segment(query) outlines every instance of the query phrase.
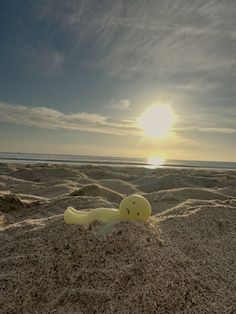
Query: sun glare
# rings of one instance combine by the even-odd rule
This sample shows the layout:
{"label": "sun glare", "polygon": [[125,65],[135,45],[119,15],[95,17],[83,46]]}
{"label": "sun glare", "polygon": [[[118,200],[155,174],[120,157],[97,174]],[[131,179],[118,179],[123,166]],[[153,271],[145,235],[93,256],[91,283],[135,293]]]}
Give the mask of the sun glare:
{"label": "sun glare", "polygon": [[153,167],[157,167],[163,165],[165,161],[165,158],[160,156],[153,156],[149,157],[147,161],[150,166]]}
{"label": "sun glare", "polygon": [[144,130],[144,135],[148,137],[160,138],[164,138],[167,137],[170,132],[174,122],[174,114],[170,107],[167,105],[153,105],[146,109],[139,119],[139,127]]}

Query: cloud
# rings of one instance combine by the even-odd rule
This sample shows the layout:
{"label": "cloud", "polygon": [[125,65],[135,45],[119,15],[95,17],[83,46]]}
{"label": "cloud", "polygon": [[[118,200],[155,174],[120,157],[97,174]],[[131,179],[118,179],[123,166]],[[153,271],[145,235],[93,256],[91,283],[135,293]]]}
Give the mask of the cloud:
{"label": "cloud", "polygon": [[[224,70],[236,65],[232,49],[235,44],[234,39],[235,31],[232,26],[235,19],[235,4],[226,5],[217,1],[195,1],[185,0],[179,1],[177,6],[174,2],[155,1],[150,3],[130,0],[132,1],[118,1],[102,2],[98,8],[95,1],[87,1],[87,5],[82,2],[76,6],[72,5],[68,13],[61,17],[64,24],[69,24],[69,29],[77,33],[80,39],[86,38],[87,43],[91,39],[87,65],[104,69],[112,76],[132,76],[138,73],[148,72],[153,73],[194,72],[214,70]],[[90,16],[90,23],[85,23]]]}
{"label": "cloud", "polygon": [[[75,0],[67,1],[54,0],[50,1],[41,0],[40,18],[45,19],[62,31],[66,38],[70,38],[70,45],[65,49],[67,58],[77,58],[82,55],[80,59],[80,65],[94,69],[98,69],[110,77],[130,79],[143,77],[152,80],[157,80],[157,89],[161,92],[167,87],[172,95],[182,95],[189,100],[200,93],[207,94],[218,99],[226,97],[235,90],[236,59],[234,51],[236,50],[235,23],[236,2],[231,0],[219,1],[215,0],[143,1],[132,0],[126,1],[122,0],[100,1],[93,0],[79,1]],[[116,110],[120,107],[113,104]],[[83,53],[86,46],[86,54]],[[233,94],[231,99],[236,98]]]}
{"label": "cloud", "polygon": [[112,99],[109,105],[106,106],[106,108],[118,110],[126,110],[130,108],[130,100],[128,99],[118,100]]}
{"label": "cloud", "polygon": [[21,56],[23,63],[28,71],[42,73],[45,75],[60,74],[64,63],[64,55],[60,52],[56,50],[47,48],[48,47],[41,47],[25,46],[27,47],[22,47]]}
{"label": "cloud", "polygon": [[123,136],[132,135],[138,135],[140,131],[133,125],[124,121],[116,122],[112,122],[110,118],[96,113],[89,113],[85,112],[65,114],[59,111],[45,107],[33,107],[18,105],[7,104],[0,102],[0,109],[1,113],[0,120],[3,122],[24,125],[32,127],[52,129],[67,129],[88,132],[119,135]]}
{"label": "cloud", "polygon": [[[133,136],[138,137],[142,142],[143,138],[143,134],[141,129],[137,127],[137,118],[124,119],[119,121],[113,121],[110,117],[101,115],[96,113],[92,113],[82,112],[65,114],[55,109],[44,107],[37,107],[18,105],[14,105],[0,102],[0,109],[1,113],[0,120],[2,122],[46,129],[63,129],[104,134],[108,134],[128,137]],[[177,143],[180,145],[195,145],[196,143],[180,136],[175,129],[170,137],[159,141],[156,140],[156,143],[161,143],[165,146],[172,145]],[[153,140],[150,139],[144,139],[149,142]]]}
{"label": "cloud", "polygon": [[63,53],[56,49],[48,47],[46,44],[39,43],[34,45],[30,44],[24,45],[22,42],[22,45],[16,47],[14,42],[10,43],[11,44],[6,44],[6,48],[9,53],[9,57],[11,61],[12,65],[14,65],[15,70],[21,71],[22,73],[26,73],[32,75],[42,75],[44,76],[57,75],[61,74],[64,64],[65,57]]}
{"label": "cloud", "polygon": [[63,54],[57,51],[53,51],[52,55],[49,56],[51,67],[54,70],[61,70],[62,66],[64,62],[64,58]]}
{"label": "cloud", "polygon": [[199,130],[203,132],[211,133],[215,133],[230,134],[236,134],[236,129],[230,128],[200,128]]}
{"label": "cloud", "polygon": [[187,132],[192,131],[198,132],[213,133],[230,134],[236,134],[236,130],[235,128],[213,127],[201,127],[193,126],[190,126],[186,127],[178,127],[173,130],[177,133],[183,133],[187,134]]}

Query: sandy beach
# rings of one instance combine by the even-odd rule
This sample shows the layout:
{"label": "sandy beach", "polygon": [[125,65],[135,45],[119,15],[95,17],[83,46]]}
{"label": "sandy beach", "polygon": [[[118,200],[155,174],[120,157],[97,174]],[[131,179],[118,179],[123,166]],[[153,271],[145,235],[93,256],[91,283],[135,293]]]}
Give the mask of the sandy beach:
{"label": "sandy beach", "polygon": [[[13,164],[1,163],[0,171],[0,313],[184,313],[236,313],[236,170],[220,170],[164,168],[151,169],[141,168],[98,166],[80,166],[56,164]],[[125,195],[140,194],[148,199],[152,207],[152,215],[147,222],[122,222],[116,225],[106,234],[98,235],[94,226],[65,225],[62,212],[70,205],[79,210],[100,207],[117,207]]]}

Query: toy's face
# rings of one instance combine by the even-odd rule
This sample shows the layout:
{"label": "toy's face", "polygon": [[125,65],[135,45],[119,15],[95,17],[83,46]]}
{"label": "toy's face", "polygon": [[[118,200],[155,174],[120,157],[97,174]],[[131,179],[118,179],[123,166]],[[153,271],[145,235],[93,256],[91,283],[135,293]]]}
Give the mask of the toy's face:
{"label": "toy's face", "polygon": [[128,196],[122,200],[119,207],[121,212],[122,218],[126,220],[134,220],[143,221],[147,219],[148,219],[151,214],[151,207],[149,202],[143,196],[137,195],[132,195]]}

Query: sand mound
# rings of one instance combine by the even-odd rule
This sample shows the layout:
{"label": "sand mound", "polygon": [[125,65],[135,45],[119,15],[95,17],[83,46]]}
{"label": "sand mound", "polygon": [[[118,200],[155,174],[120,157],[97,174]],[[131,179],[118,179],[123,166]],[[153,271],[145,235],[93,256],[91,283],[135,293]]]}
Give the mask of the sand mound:
{"label": "sand mound", "polygon": [[2,184],[4,184],[5,188],[11,190],[12,192],[26,194],[51,198],[65,194],[70,193],[81,185],[77,183],[77,182],[69,180],[53,180],[53,179],[49,182],[33,182],[21,179],[19,179],[7,176],[0,176],[0,180],[2,181]]}
{"label": "sand mound", "polygon": [[0,191],[7,191],[8,189],[5,184],[0,182]]}
{"label": "sand mound", "polygon": [[3,244],[0,249],[0,258],[1,280],[0,291],[1,295],[0,306],[3,312],[20,313],[165,313],[234,313],[236,282],[235,273],[235,227],[236,209],[219,201],[214,208],[206,204],[196,211],[195,205],[188,202],[189,212],[181,216],[166,215],[157,220],[154,216],[146,223],[120,223],[107,235],[100,237],[86,227],[64,225],[62,216],[57,216],[46,219],[30,220],[7,227],[0,233],[0,240]]}
{"label": "sand mound", "polygon": [[80,189],[74,191],[69,195],[74,196],[100,196],[107,199],[107,200],[111,202],[117,203],[119,204],[123,198],[123,195],[119,193],[105,187],[103,187],[97,184],[88,184],[90,185],[85,185],[80,188]]}
{"label": "sand mound", "polygon": [[142,191],[148,193],[156,191],[187,187],[199,187],[210,188],[223,187],[231,185],[235,186],[236,179],[235,175],[231,174],[230,176],[225,173],[221,171],[215,172],[204,170],[204,171],[184,169],[186,170],[179,170],[173,169],[172,173],[165,172],[163,168],[161,172],[151,172],[147,175],[133,181],[132,183]]}
{"label": "sand mound", "polygon": [[134,183],[136,183],[138,188],[142,191],[148,193],[155,191],[182,187],[191,185],[187,184],[184,180],[184,178],[178,177],[174,175],[163,175],[165,176],[157,177],[148,177],[143,180],[144,178],[141,179],[141,182],[145,182],[145,183],[138,184],[136,180]]}
{"label": "sand mound", "polygon": [[33,197],[24,197],[24,195],[21,199],[20,195],[19,195],[12,193],[6,193],[2,192],[1,194],[0,192],[0,228],[3,224],[10,224],[14,223],[18,221],[21,221],[29,217],[43,217],[37,215],[37,212],[40,205],[46,202],[46,200],[42,198],[38,199],[36,199]]}
{"label": "sand mound", "polygon": [[214,190],[203,188],[178,188],[180,189],[176,189],[161,191],[157,193],[152,193],[153,196],[160,199],[164,200],[173,199],[179,200],[194,199],[199,199],[203,200],[212,199],[216,199],[225,200],[229,197],[225,195]]}
{"label": "sand mound", "polygon": [[47,197],[37,196],[35,195],[23,194],[20,193],[18,194],[21,200],[24,201],[42,201],[46,202],[48,199]]}
{"label": "sand mound", "polygon": [[36,184],[36,183],[31,182],[21,179],[16,178],[6,175],[0,175],[0,181],[9,189],[17,193],[19,191],[24,191],[28,193],[29,193]]}
{"label": "sand mound", "polygon": [[226,187],[224,188],[217,189],[219,190],[217,191],[223,194],[236,197],[236,186],[235,188],[231,187]]}
{"label": "sand mound", "polygon": [[23,202],[20,199],[16,194],[10,193],[1,193],[0,196],[0,211],[6,213],[7,213],[11,211],[17,211],[21,210],[24,206]]}
{"label": "sand mound", "polygon": [[103,186],[108,187],[108,188],[113,190],[117,192],[125,195],[130,194],[134,194],[139,192],[139,193],[141,192],[137,189],[131,184],[123,181],[124,180],[112,179],[103,179],[105,180],[101,180],[97,181]]}
{"label": "sand mound", "polygon": [[61,178],[63,179],[68,178],[79,177],[83,177],[85,176],[78,171],[79,170],[67,168],[65,166],[61,167],[58,166],[54,168],[55,167],[48,168],[44,166],[39,166],[31,169],[26,169],[24,168],[17,170],[10,174],[13,177],[26,180],[28,181],[39,182],[44,182],[54,180],[57,178]]}
{"label": "sand mound", "polygon": [[98,180],[101,179],[118,179],[126,181],[129,180],[133,180],[137,178],[137,176],[134,171],[132,173],[131,169],[127,170],[126,169],[128,168],[121,168],[123,169],[117,168],[104,167],[98,166],[100,167],[90,166],[83,166],[85,167],[81,167],[81,171],[89,177],[89,178]]}
{"label": "sand mound", "polygon": [[152,213],[154,214],[159,213],[167,209],[174,207],[179,204],[189,199],[210,200],[227,200],[232,198],[231,196],[223,194],[218,191],[204,188],[176,188],[178,189],[162,190],[157,192],[153,192],[145,195],[145,196],[149,201],[152,205]]}
{"label": "sand mound", "polygon": [[[31,194],[39,196],[43,196],[49,198],[53,198],[57,196],[62,196],[62,195],[71,193],[74,189],[75,191],[75,186],[73,183],[72,185],[68,183],[59,183],[61,184],[57,184],[46,187],[41,185],[37,185],[31,192]],[[78,188],[78,185],[77,186]]]}
{"label": "sand mound", "polygon": [[0,175],[3,174],[7,174],[13,171],[14,169],[15,171],[14,165],[12,164],[4,163],[0,163]]}
{"label": "sand mound", "polygon": [[216,187],[221,185],[221,181],[216,178],[212,177],[200,176],[188,176],[188,178],[186,178],[186,182],[190,185],[201,186],[209,188]]}
{"label": "sand mound", "polygon": [[213,214],[215,209],[221,208],[222,210],[226,207],[232,210],[233,212],[231,213],[235,214],[236,204],[236,199],[230,199],[222,201],[223,200],[199,200],[189,199],[184,202],[181,203],[176,206],[162,212],[158,214],[159,219],[161,219],[161,217],[168,217],[183,216],[187,216],[192,213],[196,213],[203,210],[207,207],[208,209],[212,209]]}
{"label": "sand mound", "polygon": [[137,179],[132,182],[134,185],[141,186],[145,186],[147,184],[154,184],[158,182],[159,182],[160,178],[160,177],[154,175],[148,174],[150,175],[146,175],[141,177]]}

